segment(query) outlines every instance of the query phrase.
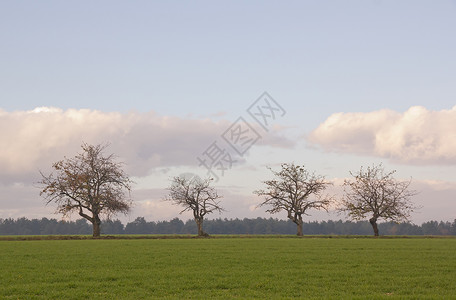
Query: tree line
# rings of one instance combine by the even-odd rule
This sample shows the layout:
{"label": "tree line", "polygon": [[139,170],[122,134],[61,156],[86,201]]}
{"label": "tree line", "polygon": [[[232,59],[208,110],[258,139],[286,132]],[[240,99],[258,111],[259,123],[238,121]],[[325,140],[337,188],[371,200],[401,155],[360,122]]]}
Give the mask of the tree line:
{"label": "tree line", "polygon": [[[15,219],[0,219],[0,235],[85,235],[93,233],[91,225],[84,218],[74,221],[61,221],[46,218],[36,219],[19,218]],[[283,220],[272,218],[264,218],[224,219],[223,218],[205,220],[205,229],[214,234],[282,234],[287,235],[296,233],[296,225],[290,220]],[[193,220],[183,221],[177,218],[167,221],[146,221],[143,217],[139,217],[125,225],[118,220],[103,220],[101,227],[101,234],[197,234],[198,230]],[[454,222],[430,221],[417,225],[410,223],[399,223],[389,222],[379,223],[378,228],[387,235],[456,235],[456,218]],[[371,224],[367,221],[315,221],[303,223],[303,235],[368,235],[372,232]]]}
{"label": "tree line", "polygon": [[[272,214],[286,211],[288,219],[295,223],[298,237],[303,235],[304,216],[312,209],[328,211],[329,207],[336,207],[337,211],[344,212],[353,222],[368,219],[375,236],[379,236],[378,220],[408,223],[410,215],[416,208],[410,200],[417,192],[408,189],[411,181],[400,181],[393,177],[394,171],[386,171],[381,164],[362,168],[357,172],[350,172],[351,178],[344,181],[344,196],[336,201],[335,196],[326,193],[326,189],[333,184],[322,176],[309,171],[304,166],[291,163],[283,163],[279,171],[269,168],[273,175],[272,179],[263,181],[264,188],[252,192],[264,200],[258,205],[267,207],[266,211]],[[104,151],[107,145],[90,145],[83,143],[82,152],[72,158],[66,158],[53,164],[53,172],[48,175],[41,173],[40,194],[48,204],[57,204],[57,211],[65,216],[76,213],[91,223],[93,237],[99,237],[101,233],[102,217],[108,218],[117,213],[128,213],[132,205],[130,194],[133,182],[122,169],[123,163],[116,162],[114,154],[105,155]],[[190,211],[193,215],[199,237],[209,235],[203,229],[203,222],[209,213],[224,211],[219,199],[223,198],[212,185],[212,178],[201,179],[196,176],[178,176],[173,178],[167,194],[163,199],[183,208],[181,212]]]}

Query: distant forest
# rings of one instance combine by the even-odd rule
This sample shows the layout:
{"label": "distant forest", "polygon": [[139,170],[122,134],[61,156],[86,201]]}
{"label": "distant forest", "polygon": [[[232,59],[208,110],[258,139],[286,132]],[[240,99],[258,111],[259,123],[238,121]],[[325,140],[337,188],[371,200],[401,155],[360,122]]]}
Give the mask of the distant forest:
{"label": "distant forest", "polygon": [[[92,233],[92,226],[84,219],[73,221],[61,221],[46,218],[30,220],[26,218],[9,219],[0,219],[0,235],[70,235],[75,234],[88,235]],[[204,230],[210,234],[296,234],[296,226],[293,222],[271,218],[241,219],[225,219],[204,220]],[[168,221],[148,222],[141,216],[125,225],[118,220],[104,220],[101,229],[103,234],[197,234],[197,229],[194,220],[183,221],[177,218]],[[456,218],[453,222],[431,221],[418,225],[407,223],[398,224],[391,222],[379,223],[380,235],[456,235]],[[351,222],[353,221],[334,221],[306,222],[303,226],[303,234],[308,235],[372,235],[372,227],[368,221]]]}

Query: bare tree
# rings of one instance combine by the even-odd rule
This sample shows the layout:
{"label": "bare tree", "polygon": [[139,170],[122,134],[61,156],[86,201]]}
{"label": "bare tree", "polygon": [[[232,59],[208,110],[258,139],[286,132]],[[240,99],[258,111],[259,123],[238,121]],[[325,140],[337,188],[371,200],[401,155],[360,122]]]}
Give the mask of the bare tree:
{"label": "bare tree", "polygon": [[339,210],[342,212],[347,212],[349,217],[353,220],[361,220],[370,215],[369,221],[373,228],[375,237],[379,235],[377,223],[378,219],[390,220],[395,222],[406,221],[409,219],[411,213],[417,208],[411,203],[410,198],[417,193],[408,189],[411,181],[399,181],[392,177],[396,171],[386,172],[381,163],[380,165],[369,167],[365,170],[362,166],[358,173],[349,172],[354,178],[351,180],[344,180],[344,195]]}
{"label": "bare tree", "polygon": [[305,212],[310,209],[322,209],[327,211],[328,207],[332,201],[332,197],[323,194],[323,192],[331,183],[325,180],[324,176],[319,176],[309,172],[302,166],[286,163],[281,165],[282,169],[277,172],[269,168],[275,176],[275,179],[262,182],[266,185],[266,189],[253,191],[260,196],[265,196],[265,200],[258,206],[268,206],[272,207],[266,211],[272,214],[283,210],[287,211],[287,217],[297,225],[297,235],[302,236],[303,215],[309,215]]}
{"label": "bare tree", "polygon": [[103,151],[108,145],[97,145],[95,146],[82,143],[82,152],[72,158],[66,158],[53,164],[52,167],[56,172],[46,176],[41,171],[42,180],[38,183],[42,186],[40,194],[46,200],[46,204],[53,203],[57,203],[57,212],[61,213],[65,216],[70,214],[75,211],[82,217],[91,222],[93,226],[93,237],[100,237],[101,216],[104,215],[108,217],[117,212],[128,213],[132,203],[129,194],[132,182],[122,169],[122,164],[114,161],[114,155],[104,156]]}
{"label": "bare tree", "polygon": [[212,179],[207,179],[203,180],[196,176],[192,178],[188,178],[185,176],[179,176],[173,178],[171,186],[168,188],[169,194],[165,197],[164,201],[170,201],[175,205],[183,206],[184,208],[180,213],[187,211],[192,211],[196,223],[198,228],[198,236],[208,236],[208,234],[203,231],[203,220],[206,215],[215,211],[219,211],[220,212],[224,210],[220,205],[218,199],[222,198],[213,187],[209,187]]}

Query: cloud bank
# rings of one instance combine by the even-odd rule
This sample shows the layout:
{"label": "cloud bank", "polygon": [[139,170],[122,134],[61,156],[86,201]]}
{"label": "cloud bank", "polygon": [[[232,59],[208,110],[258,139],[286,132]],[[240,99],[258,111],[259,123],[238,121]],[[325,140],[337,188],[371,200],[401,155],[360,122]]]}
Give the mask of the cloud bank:
{"label": "cloud bank", "polygon": [[[192,166],[197,164],[196,158],[230,126],[231,122],[226,120],[216,121],[209,119],[196,120],[169,116],[161,116],[153,112],[140,113],[136,112],[125,113],[113,112],[106,112],[84,109],[79,110],[71,109],[65,111],[57,108],[40,107],[30,111],[22,111],[8,112],[0,109],[0,179],[2,183],[27,182],[35,182],[39,170],[48,170],[52,163],[61,159],[65,156],[70,157],[80,151],[80,146],[83,141],[92,144],[109,143],[110,147],[106,151],[117,155],[121,161],[126,162],[126,171],[133,176],[146,176],[152,168],[186,165]],[[254,146],[266,145],[277,147],[291,147],[294,143],[276,132],[264,134],[262,140]]]}
{"label": "cloud bank", "polygon": [[409,164],[456,164],[456,106],[449,110],[430,111],[421,106],[415,106],[402,113],[389,110],[383,110],[365,113],[337,113],[333,114],[307,137],[307,141],[311,144],[319,146],[325,150],[339,152],[377,156],[390,159],[395,162]]}

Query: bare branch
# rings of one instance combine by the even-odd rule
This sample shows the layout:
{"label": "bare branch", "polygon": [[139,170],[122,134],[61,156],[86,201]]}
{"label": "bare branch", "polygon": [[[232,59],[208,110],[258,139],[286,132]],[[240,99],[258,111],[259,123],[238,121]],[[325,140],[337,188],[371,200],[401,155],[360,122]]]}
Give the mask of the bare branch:
{"label": "bare branch", "polygon": [[205,215],[218,211],[221,212],[225,210],[220,206],[220,202],[218,199],[222,198],[213,187],[210,187],[211,179],[202,180],[197,177],[190,178],[180,177],[174,177],[171,185],[168,189],[169,193],[164,199],[166,201],[170,201],[172,204],[182,206],[184,208],[180,213],[187,211],[192,211],[196,223],[198,227],[198,233],[200,236],[207,235],[202,229],[203,220]]}
{"label": "bare branch", "polygon": [[378,235],[378,228],[376,223],[378,219],[390,220],[395,222],[408,221],[411,213],[419,207],[414,206],[410,200],[418,192],[408,189],[412,181],[397,181],[393,176],[396,171],[386,172],[381,163],[380,165],[369,167],[365,170],[362,166],[358,173],[350,173],[354,179],[344,181],[344,194],[339,211],[347,213],[349,218],[353,220],[361,220],[366,218],[369,214],[371,223],[373,227],[375,235]]}
{"label": "bare branch", "polygon": [[302,166],[297,165],[293,164],[282,164],[280,171],[275,171],[269,168],[275,177],[273,180],[269,180],[262,182],[266,185],[266,189],[257,190],[253,193],[264,197],[264,201],[258,205],[270,207],[266,211],[272,214],[277,213],[283,210],[287,211],[287,217],[297,224],[298,228],[298,235],[302,235],[302,216],[307,214],[308,209],[322,209],[327,211],[328,207],[333,200],[333,197],[323,194],[324,191],[331,183],[325,180],[324,176],[319,176],[309,172]]}
{"label": "bare branch", "polygon": [[39,183],[41,187],[40,195],[44,198],[47,204],[53,203],[57,204],[57,212],[66,215],[76,212],[81,216],[90,221],[94,226],[94,236],[99,235],[99,231],[95,232],[95,227],[99,227],[100,216],[104,215],[109,218],[113,214],[119,212],[128,213],[132,203],[130,196],[131,186],[132,182],[122,169],[122,164],[114,161],[114,155],[104,156],[103,151],[108,145],[98,145],[94,146],[82,143],[82,152],[72,158],[66,158],[53,164],[54,173],[47,175],[40,172],[42,178]]}

